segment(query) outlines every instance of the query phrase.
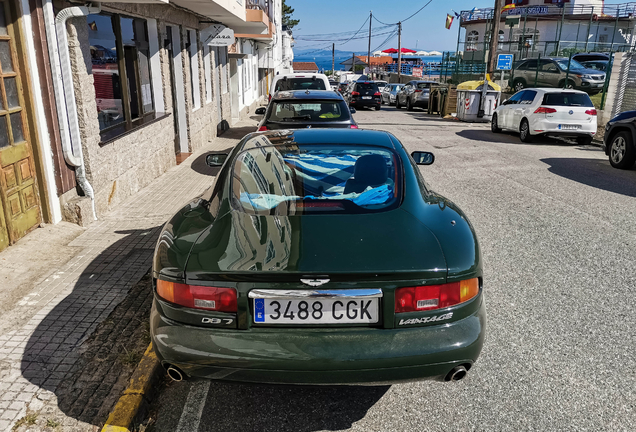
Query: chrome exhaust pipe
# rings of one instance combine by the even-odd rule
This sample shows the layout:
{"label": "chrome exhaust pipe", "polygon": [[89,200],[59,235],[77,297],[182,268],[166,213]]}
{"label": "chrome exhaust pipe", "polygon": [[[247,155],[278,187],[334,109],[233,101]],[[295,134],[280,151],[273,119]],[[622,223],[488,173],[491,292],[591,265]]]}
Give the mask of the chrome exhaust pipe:
{"label": "chrome exhaust pipe", "polygon": [[447,381],[458,381],[464,378],[467,374],[467,370],[463,364],[452,369],[447,375],[445,379]]}
{"label": "chrome exhaust pipe", "polygon": [[167,368],[167,373],[168,375],[173,381],[178,382],[183,381],[186,377],[184,373],[182,372],[177,368],[171,365]]}

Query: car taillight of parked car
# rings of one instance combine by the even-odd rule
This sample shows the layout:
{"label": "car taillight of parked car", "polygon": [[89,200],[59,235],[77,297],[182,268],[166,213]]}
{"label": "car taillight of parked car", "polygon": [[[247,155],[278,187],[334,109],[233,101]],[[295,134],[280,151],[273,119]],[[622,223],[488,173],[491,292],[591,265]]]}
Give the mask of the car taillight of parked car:
{"label": "car taillight of parked car", "polygon": [[237,294],[235,289],[231,288],[223,288],[203,286],[199,286],[170,282],[169,281],[157,280],[157,295],[166,301],[182,306],[190,308],[215,311],[228,312],[237,312]]}
{"label": "car taillight of parked car", "polygon": [[414,90],[414,93],[421,93],[422,91],[422,89],[418,89]]}
{"label": "car taillight of parked car", "polygon": [[585,113],[586,114],[594,116],[598,115],[597,114],[597,110],[595,109],[589,109],[591,110],[586,110]]}
{"label": "car taillight of parked car", "polygon": [[354,92],[351,92],[351,96],[359,96],[360,94],[360,93],[356,91],[352,91]]}
{"label": "car taillight of parked car", "polygon": [[374,96],[381,96],[381,93],[380,92],[376,92],[375,91]]}
{"label": "car taillight of parked car", "polygon": [[358,126],[356,125],[350,125],[349,128],[354,129],[358,129]]}
{"label": "car taillight of parked car", "polygon": [[269,129],[265,126],[260,126],[262,127],[259,127],[258,131],[266,131]]}
{"label": "car taillight of parked car", "polygon": [[457,282],[439,285],[422,286],[398,288],[395,293],[395,313],[425,311],[444,308],[465,302],[475,297],[479,291],[479,282],[478,278],[474,278]]}
{"label": "car taillight of parked car", "polygon": [[557,111],[556,109],[547,107],[540,107],[536,109],[534,113],[536,114],[540,114],[542,113],[546,114],[551,113],[556,113]]}

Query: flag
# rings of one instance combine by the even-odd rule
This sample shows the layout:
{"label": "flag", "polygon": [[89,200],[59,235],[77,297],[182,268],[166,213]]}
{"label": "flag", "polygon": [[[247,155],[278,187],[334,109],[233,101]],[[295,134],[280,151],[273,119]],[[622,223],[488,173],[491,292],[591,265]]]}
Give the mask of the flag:
{"label": "flag", "polygon": [[507,4],[509,5],[505,5],[501,10],[501,12],[505,12],[504,11],[516,8],[515,4]]}
{"label": "flag", "polygon": [[473,8],[470,12],[468,20],[471,20],[473,15],[475,11],[475,7],[473,7]]}
{"label": "flag", "polygon": [[445,29],[450,29],[454,18],[452,15],[448,14],[447,13],[446,23],[445,27],[447,28]]}

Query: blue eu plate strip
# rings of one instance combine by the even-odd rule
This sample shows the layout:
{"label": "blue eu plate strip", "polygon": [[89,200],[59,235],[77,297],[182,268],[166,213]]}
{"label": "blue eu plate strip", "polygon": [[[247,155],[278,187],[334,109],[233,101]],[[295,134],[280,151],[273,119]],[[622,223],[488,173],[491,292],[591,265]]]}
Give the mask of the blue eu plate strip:
{"label": "blue eu plate strip", "polygon": [[265,311],[264,313],[265,300],[263,299],[255,299],[254,302],[255,314],[254,321],[257,322],[264,322],[265,320]]}

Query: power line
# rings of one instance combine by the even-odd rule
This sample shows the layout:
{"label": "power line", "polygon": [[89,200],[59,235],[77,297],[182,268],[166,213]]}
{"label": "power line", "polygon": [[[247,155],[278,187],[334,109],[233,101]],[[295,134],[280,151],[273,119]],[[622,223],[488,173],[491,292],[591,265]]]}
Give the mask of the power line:
{"label": "power line", "polygon": [[[343,45],[347,43],[352,40],[364,39],[368,39],[368,34],[363,34],[357,37],[353,37],[349,38],[344,42],[339,43],[338,45]],[[344,39],[315,39],[311,40],[306,41],[308,42],[337,42],[342,40]],[[395,31],[394,30],[387,32],[377,33],[372,34],[372,36],[381,36],[389,34]],[[304,41],[301,38],[300,41]]]}
{"label": "power line", "polygon": [[[407,18],[400,21],[398,21],[403,23],[416,15],[429,5],[433,0],[429,0],[429,2],[424,5],[424,6],[408,17]],[[382,21],[381,21],[374,16],[373,19],[384,25],[396,25],[399,23],[386,23]]]}

